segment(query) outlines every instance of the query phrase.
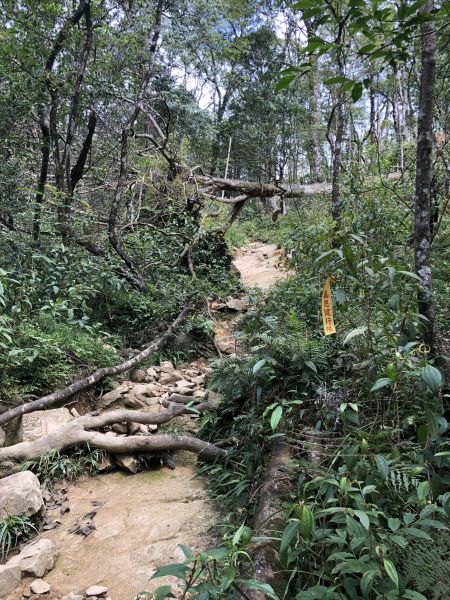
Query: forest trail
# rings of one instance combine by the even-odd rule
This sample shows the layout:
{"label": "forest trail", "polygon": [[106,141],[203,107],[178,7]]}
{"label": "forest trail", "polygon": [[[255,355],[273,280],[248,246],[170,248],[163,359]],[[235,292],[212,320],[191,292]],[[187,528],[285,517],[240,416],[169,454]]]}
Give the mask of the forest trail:
{"label": "forest trail", "polygon": [[[256,241],[252,241],[248,245],[236,249],[234,254],[233,265],[240,277],[245,289],[257,288],[261,290],[267,290],[278,282],[287,278],[289,274],[285,267],[283,252],[274,244],[266,244]],[[234,308],[237,312],[235,317],[219,318],[215,321],[215,343],[218,350],[227,355],[237,354],[241,351],[235,338],[234,333],[238,327],[242,315],[241,311],[248,306],[245,298],[241,299],[232,299],[225,304],[212,303],[212,309]]]}
{"label": "forest trail", "polygon": [[[63,505],[70,509],[62,514],[61,503],[47,511],[47,519],[61,523],[57,528],[42,532],[39,537],[49,539],[58,546],[59,556],[54,568],[43,579],[52,586],[50,593],[44,596],[49,600],[59,600],[72,592],[81,593],[94,584],[108,588],[107,597],[113,600],[133,600],[137,594],[145,590],[151,591],[171,581],[163,578],[149,582],[149,578],[158,566],[185,559],[178,544],[185,544],[196,553],[214,544],[210,530],[215,521],[215,511],[206,491],[204,480],[196,474],[196,455],[181,451],[173,454],[176,470],[165,468],[129,474],[119,471],[79,479],[62,490]],[[274,245],[251,242],[248,247],[237,249],[233,262],[246,288],[255,287],[267,289],[280,280],[286,278],[281,251]],[[246,299],[233,298],[213,309],[216,319],[216,344],[228,347],[226,355],[238,351],[233,335],[246,304]],[[7,600],[23,600],[33,578],[24,578],[20,588]],[[71,532],[75,525],[92,522],[95,526],[86,537]],[[179,425],[195,430],[196,424],[194,417],[178,417]],[[235,315],[228,319],[221,312],[222,308],[234,310]],[[199,359],[197,367],[205,367],[205,359]],[[139,384],[130,385],[129,397]],[[154,411],[159,409],[156,397]]]}
{"label": "forest trail", "polygon": [[277,248],[276,244],[264,244],[254,241],[242,248],[237,249],[233,263],[239,273],[243,283],[246,288],[256,287],[264,290],[269,288],[279,281],[288,278],[288,272],[284,267],[282,250]]}

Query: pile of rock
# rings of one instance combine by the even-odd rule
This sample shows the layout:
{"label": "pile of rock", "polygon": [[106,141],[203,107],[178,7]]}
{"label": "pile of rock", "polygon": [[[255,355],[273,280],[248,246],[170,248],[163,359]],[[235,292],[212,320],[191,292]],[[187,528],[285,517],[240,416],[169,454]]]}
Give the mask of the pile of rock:
{"label": "pile of rock", "polygon": [[[210,393],[205,388],[207,377],[213,370],[205,363],[194,362],[186,366],[175,368],[171,361],[163,361],[160,365],[145,369],[137,369],[132,372],[129,380],[116,384],[114,389],[98,399],[97,408],[102,411],[123,407],[148,412],[159,412],[165,410],[164,402],[169,401],[177,402],[196,401],[201,402],[208,399]],[[103,429],[105,434],[112,437],[143,436],[154,433],[158,430],[158,426],[153,424],[147,425],[130,422],[128,423],[116,423]],[[107,457],[100,466],[100,470],[107,471],[115,466],[132,473],[136,473],[142,469],[142,461],[136,456],[129,454],[119,454]]]}
{"label": "pile of rock", "polygon": [[[212,371],[206,364],[192,363],[186,367],[176,369],[171,361],[163,361],[160,366],[151,367],[145,370],[138,369],[131,373],[131,379],[116,385],[115,389],[101,397],[96,404],[99,410],[109,409],[118,405],[128,408],[158,412],[163,409],[162,402],[169,399],[175,394],[196,398],[200,401],[207,396],[205,385],[207,375]],[[137,427],[134,435],[138,433],[141,428]],[[127,432],[117,431],[118,434]],[[148,430],[141,432],[148,434]]]}

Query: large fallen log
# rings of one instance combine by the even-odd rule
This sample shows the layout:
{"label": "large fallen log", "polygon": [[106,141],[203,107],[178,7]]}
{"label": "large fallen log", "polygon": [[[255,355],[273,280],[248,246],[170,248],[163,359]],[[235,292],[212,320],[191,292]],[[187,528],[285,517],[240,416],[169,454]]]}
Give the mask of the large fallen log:
{"label": "large fallen log", "polygon": [[[184,435],[164,434],[152,434],[140,436],[113,437],[98,431],[115,423],[163,424],[168,422],[175,417],[189,412],[189,408],[185,404],[165,401],[166,410],[158,413],[128,410],[117,410],[98,415],[90,414],[75,418],[61,428],[33,441],[25,441],[8,447],[0,448],[0,466],[11,466],[15,463],[34,459],[43,454],[55,450],[63,450],[84,445],[116,454],[154,452],[176,449],[188,450],[197,454],[205,461],[221,460],[227,455],[226,451],[210,443],[194,437]],[[210,407],[207,403],[201,403],[195,406],[196,411],[200,411]]]}
{"label": "large fallen log", "polygon": [[185,307],[161,337],[154,341],[143,350],[132,358],[122,363],[112,367],[106,367],[98,369],[91,374],[74,382],[65,388],[30,402],[16,407],[0,414],[0,426],[16,418],[28,413],[47,408],[56,404],[61,401],[68,399],[78,392],[86,390],[106,377],[116,376],[135,367],[152,354],[158,351],[164,347],[172,336],[175,329],[184,321],[191,309],[190,307]]}
{"label": "large fallen log", "polygon": [[[256,535],[263,540],[254,545],[250,550],[253,563],[253,579],[265,583],[272,584],[276,578],[276,570],[278,562],[278,555],[273,539],[278,536],[284,523],[282,503],[286,492],[290,486],[288,472],[288,464],[291,457],[290,448],[284,438],[276,438],[273,442],[269,461],[263,482],[259,491],[259,500],[253,523],[253,529]],[[250,589],[246,591],[249,600],[266,600],[266,594],[262,591]]]}
{"label": "large fallen log", "polygon": [[[201,191],[209,197],[219,202],[234,205],[251,198],[272,198],[276,197],[284,199],[293,198],[313,197],[319,195],[325,196],[331,194],[332,184],[327,182],[307,184],[273,183],[268,183],[222,178],[205,175],[196,175],[192,178],[197,182],[205,186]],[[396,181],[402,178],[402,173],[398,172],[395,172],[381,176],[369,178],[372,184],[385,181]],[[239,194],[239,196],[232,198],[217,196],[218,191],[225,191]]]}

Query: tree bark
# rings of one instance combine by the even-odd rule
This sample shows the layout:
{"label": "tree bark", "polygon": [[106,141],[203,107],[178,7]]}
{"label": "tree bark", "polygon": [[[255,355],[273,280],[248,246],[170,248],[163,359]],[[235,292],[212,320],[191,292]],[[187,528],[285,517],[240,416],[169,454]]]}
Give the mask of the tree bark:
{"label": "tree bark", "polygon": [[[282,503],[285,494],[290,484],[287,472],[287,466],[291,456],[289,446],[283,438],[276,438],[273,442],[269,462],[259,495],[259,501],[254,520],[253,528],[257,537],[270,538],[278,536],[284,520],[282,509]],[[275,571],[278,561],[278,556],[272,540],[268,539],[259,543],[251,552],[253,563],[253,578],[258,581],[271,584],[275,579]],[[255,590],[247,590],[249,600],[266,600],[266,596],[263,592]]]}
{"label": "tree bark", "polygon": [[130,359],[120,364],[113,367],[106,367],[98,369],[88,376],[74,382],[65,388],[57,391],[26,404],[18,406],[1,414],[0,415],[0,426],[12,420],[25,414],[50,407],[63,400],[67,400],[75,394],[91,387],[106,377],[110,376],[114,376],[129,370],[136,366],[152,354],[163,348],[171,337],[174,331],[185,319],[191,309],[186,306],[160,338],[154,341],[142,351]]}
{"label": "tree bark", "polygon": [[[96,430],[118,423],[163,424],[182,414],[189,413],[184,404],[166,401],[166,410],[159,413],[128,410],[115,410],[96,416],[88,414],[74,419],[57,430],[36,440],[23,442],[0,449],[0,464],[11,462],[15,463],[33,459],[52,450],[62,450],[86,444],[92,448],[96,448],[118,454],[138,452],[151,452],[174,449],[182,449],[197,453],[202,459],[210,461],[221,460],[227,455],[226,451],[210,443],[194,437],[168,434],[151,434],[143,436],[111,437]],[[206,404],[198,404],[196,410],[202,410],[210,407]]]}
{"label": "tree bark", "polygon": [[[39,243],[41,226],[42,210],[42,206],[45,194],[45,187],[47,182],[51,145],[51,138],[57,136],[55,129],[55,124],[57,105],[57,100],[50,79],[54,64],[72,27],[78,23],[89,4],[89,0],[80,0],[79,5],[63,24],[54,41],[53,46],[47,58],[45,65],[45,85],[51,96],[51,105],[50,112],[45,108],[43,103],[40,109],[40,123],[42,139],[42,154],[40,171],[35,199],[35,205],[33,223],[33,238],[35,243]],[[56,172],[57,179],[59,182],[58,175]]]}
{"label": "tree bark", "polygon": [[[336,129],[333,152],[332,169],[331,211],[335,225],[335,229],[339,230],[341,226],[342,216],[342,204],[340,188],[340,181],[342,154],[342,148],[344,133],[344,108],[345,96],[343,92],[339,91],[337,95],[337,102],[335,110]],[[337,61],[339,76],[344,76],[344,68],[342,52],[340,45],[342,41],[341,38],[342,34],[340,33],[338,39]]]}
{"label": "tree bark", "polygon": [[[434,21],[427,21],[421,24],[422,64],[420,83],[419,116],[417,134],[416,169],[414,237],[415,263],[416,274],[421,278],[422,286],[418,293],[418,302],[419,314],[424,318],[423,337],[425,343],[429,346],[433,354],[436,348],[435,325],[435,310],[433,292],[431,261],[431,195],[432,163],[431,159],[433,143],[433,118],[434,88],[436,64],[436,35]],[[433,0],[429,0],[423,9],[424,14],[431,13],[434,6]]]}
{"label": "tree bark", "polygon": [[[309,100],[309,132],[310,136],[309,145],[309,159],[311,179],[315,182],[324,182],[322,170],[322,158],[320,148],[318,129],[319,118],[318,117],[319,93],[318,68],[318,61],[317,56],[313,55],[309,57],[310,69],[308,74],[310,95]],[[309,41],[315,36],[317,28],[316,24],[310,19],[305,19],[305,23]]]}
{"label": "tree bark", "polygon": [[41,152],[41,166],[39,175],[35,201],[33,224],[33,239],[36,244],[39,244],[41,232],[42,208],[45,192],[45,187],[47,182],[50,153],[50,146],[51,148],[49,125],[43,110],[42,113],[40,123],[42,139]]}

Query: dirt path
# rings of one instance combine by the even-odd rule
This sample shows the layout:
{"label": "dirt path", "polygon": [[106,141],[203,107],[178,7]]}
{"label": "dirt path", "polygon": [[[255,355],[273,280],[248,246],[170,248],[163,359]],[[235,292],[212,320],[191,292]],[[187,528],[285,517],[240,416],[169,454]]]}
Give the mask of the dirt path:
{"label": "dirt path", "polygon": [[[267,290],[278,282],[287,278],[289,274],[285,267],[282,251],[274,244],[265,244],[254,241],[245,247],[236,249],[233,264],[238,272],[243,283],[246,288],[258,288],[262,290]],[[238,311],[236,317],[217,318],[215,325],[215,343],[218,350],[224,354],[230,355],[239,354],[241,351],[234,337],[234,332],[238,329],[241,316]],[[243,299],[238,301],[244,307],[247,302]],[[237,303],[232,300],[230,306]],[[220,307],[227,307],[223,303]]]}
{"label": "dirt path", "polygon": [[[183,543],[196,552],[205,548],[214,542],[207,531],[214,522],[214,514],[201,479],[195,479],[195,457],[180,452],[176,457],[177,467],[173,472],[167,469],[142,472],[134,475],[118,472],[80,480],[68,489],[68,503],[71,511],[62,516],[57,513],[51,515],[63,522],[60,528],[45,533],[45,537],[55,542],[61,551],[55,567],[44,579],[52,586],[54,599],[72,591],[81,592],[91,585],[102,585],[108,587],[108,595],[114,600],[131,600],[140,592],[153,589],[167,582],[161,579],[149,582],[149,578],[157,566],[185,559],[178,545]],[[96,529],[85,538],[68,532],[76,523],[92,510],[96,513],[93,519]]]}

